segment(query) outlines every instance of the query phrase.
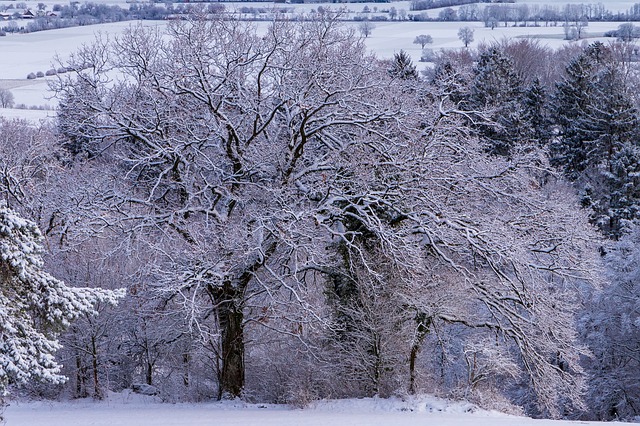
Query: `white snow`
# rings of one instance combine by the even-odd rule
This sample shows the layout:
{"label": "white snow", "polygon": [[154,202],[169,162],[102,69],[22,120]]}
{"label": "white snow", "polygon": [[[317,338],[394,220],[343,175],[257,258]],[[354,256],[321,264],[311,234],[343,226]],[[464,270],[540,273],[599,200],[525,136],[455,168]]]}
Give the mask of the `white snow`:
{"label": "white snow", "polygon": [[55,119],[56,115],[56,110],[37,110],[6,108],[0,108],[0,117],[10,120],[15,119],[23,119],[35,124],[41,123],[39,122],[43,121],[49,121]]}
{"label": "white snow", "polygon": [[[45,72],[49,69],[58,67],[55,61],[56,56],[64,60],[83,45],[91,43],[97,33],[116,35],[121,33],[126,27],[137,24],[131,21],[91,26],[85,26],[23,34],[10,34],[5,37],[0,37],[0,51],[3,59],[0,63],[0,88],[7,88],[13,93],[16,104],[23,104],[28,107],[37,106],[55,107],[57,101],[51,99],[46,79],[27,80],[26,76],[30,73]],[[418,34],[430,34],[433,38],[433,44],[427,46],[433,50],[446,49],[461,49],[463,45],[456,34],[461,26],[470,26],[475,30],[474,41],[469,48],[475,48],[480,43],[489,43],[507,38],[534,36],[543,44],[556,48],[568,43],[564,38],[564,31],[561,26],[551,27],[499,27],[493,30],[477,22],[466,23],[456,22],[388,22],[375,22],[375,28],[370,36],[365,41],[369,49],[381,58],[390,58],[401,49],[407,51],[421,70],[424,66],[419,62],[422,52],[420,46],[412,42]],[[575,43],[585,43],[599,40],[607,42],[613,40],[600,37],[605,31],[616,29],[620,23],[616,22],[590,23],[585,30],[587,38]],[[165,26],[165,21],[142,21],[145,26]],[[266,28],[268,22],[255,23],[259,30]],[[6,111],[1,111],[4,117],[10,114]],[[51,115],[46,113],[40,113],[39,117]],[[359,23],[351,22],[346,24],[356,26]],[[20,116],[33,115],[37,113],[30,113]]]}
{"label": "white snow", "polygon": [[[402,400],[397,398],[387,399],[374,398],[318,401],[303,409],[265,404],[248,404],[238,401],[233,401],[191,404],[162,404],[156,398],[140,396],[126,391],[118,394],[112,393],[106,401],[80,400],[65,402],[12,402],[5,412],[8,426],[225,426],[229,425],[255,426],[418,426],[422,425],[437,426],[548,426],[599,425],[599,422],[578,422],[543,420],[536,420],[480,410],[468,403],[456,403],[432,397],[415,397]],[[607,425],[622,424],[613,422]]]}

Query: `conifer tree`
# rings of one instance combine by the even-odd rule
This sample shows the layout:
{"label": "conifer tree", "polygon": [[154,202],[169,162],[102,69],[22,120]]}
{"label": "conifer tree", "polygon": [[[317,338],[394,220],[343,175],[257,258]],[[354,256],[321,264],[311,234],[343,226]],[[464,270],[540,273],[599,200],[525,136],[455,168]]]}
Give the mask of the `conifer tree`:
{"label": "conifer tree", "polygon": [[389,74],[394,77],[406,80],[416,80],[418,76],[417,70],[410,57],[404,50],[400,50],[400,52],[394,54],[394,57],[389,70]]}
{"label": "conifer tree", "polygon": [[529,138],[544,146],[549,141],[551,136],[547,105],[547,94],[545,88],[537,77],[526,90],[523,103],[525,120],[530,124],[529,133]]}
{"label": "conifer tree", "polygon": [[15,212],[4,205],[0,205],[0,319],[2,340],[0,344],[0,391],[4,392],[10,384],[22,384],[33,379],[56,383],[64,382],[65,378],[60,374],[60,367],[54,357],[54,353],[60,346],[57,339],[60,332],[70,325],[71,321],[82,315],[94,313],[94,304],[101,302],[113,304],[124,293],[98,289],[69,287],[44,271],[42,240],[42,235],[35,224],[18,216]]}
{"label": "conifer tree", "polygon": [[504,51],[497,47],[492,47],[480,55],[477,66],[474,70],[475,76],[470,95],[470,107],[481,115],[481,118],[475,126],[479,134],[487,142],[487,149],[491,154],[502,155],[509,155],[511,148],[523,139],[523,134],[527,132],[529,128],[523,108],[524,94],[522,77],[515,71],[512,60]]}
{"label": "conifer tree", "polygon": [[552,163],[562,168],[566,176],[577,184],[577,190],[584,193],[583,205],[593,208],[592,220],[607,236],[616,239],[621,235],[623,220],[635,220],[638,200],[632,191],[624,189],[633,186],[634,172],[628,173],[636,167],[633,163],[636,159],[638,112],[634,106],[626,83],[616,61],[611,58],[610,51],[601,43],[594,43],[568,65],[565,79],[557,85],[551,112],[559,135],[551,145],[550,153]]}

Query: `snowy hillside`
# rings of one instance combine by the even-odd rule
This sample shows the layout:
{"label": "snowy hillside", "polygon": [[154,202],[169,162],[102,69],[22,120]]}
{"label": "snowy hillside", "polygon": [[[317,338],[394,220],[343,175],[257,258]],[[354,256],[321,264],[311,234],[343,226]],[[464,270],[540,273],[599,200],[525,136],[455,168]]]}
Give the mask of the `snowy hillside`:
{"label": "snowy hillside", "polygon": [[[409,400],[368,398],[360,399],[320,401],[305,409],[298,409],[285,406],[231,402],[192,404],[162,404],[150,398],[127,393],[112,394],[107,401],[101,402],[82,400],[64,403],[44,402],[18,403],[14,401],[6,411],[7,424],[11,426],[198,426],[210,425],[223,426],[229,425],[292,426],[337,426],[341,425],[358,426],[417,426],[421,425],[440,426],[494,426],[529,425],[544,426],[595,425],[599,422],[578,422],[543,420],[536,420],[480,410],[468,403],[454,403],[431,397],[422,397]],[[612,425],[621,423],[606,423]]]}

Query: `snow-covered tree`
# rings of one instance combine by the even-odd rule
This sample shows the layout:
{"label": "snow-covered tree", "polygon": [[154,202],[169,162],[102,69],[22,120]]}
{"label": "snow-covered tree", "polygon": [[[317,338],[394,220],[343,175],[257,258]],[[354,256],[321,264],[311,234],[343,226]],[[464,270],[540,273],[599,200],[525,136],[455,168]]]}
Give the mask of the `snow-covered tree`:
{"label": "snow-covered tree", "polygon": [[416,71],[416,67],[413,63],[410,56],[403,50],[399,51],[401,52],[395,53],[390,65],[389,72],[391,76],[402,79],[407,80],[416,80],[418,77],[418,72]]}
{"label": "snow-covered tree", "polygon": [[433,42],[433,38],[429,35],[422,34],[417,36],[416,36],[413,42],[415,44],[420,44],[422,49],[424,49],[425,45],[434,43]]}
{"label": "snow-covered tree", "polygon": [[249,24],[227,19],[171,22],[166,33],[135,27],[112,42],[100,41],[75,55],[72,73],[62,74],[58,90],[73,107],[64,118],[68,128],[100,149],[83,166],[96,171],[95,195],[78,201],[98,226],[122,228],[131,239],[155,254],[149,276],[166,297],[182,305],[188,327],[216,348],[212,367],[218,371],[219,395],[240,396],[246,388],[247,353],[257,354],[261,343],[248,336],[286,335],[310,356],[321,358],[334,348],[341,355],[337,369],[363,361],[368,380],[361,390],[385,393],[399,383],[410,385],[410,366],[387,368],[417,355],[431,324],[463,327],[505,346],[525,373],[541,407],[557,415],[558,393],[579,404],[583,383],[578,360],[582,351],[576,340],[572,317],[576,302],[574,284],[591,280],[591,234],[560,184],[552,185],[540,152],[514,153],[513,159],[489,157],[460,117],[466,116],[452,100],[446,84],[427,97],[407,95],[406,81],[391,78],[383,65],[367,53],[363,42],[329,16],[314,22],[276,22],[259,36]]}
{"label": "snow-covered tree", "polygon": [[488,151],[493,154],[500,155],[509,155],[514,146],[527,144],[531,138],[530,132],[531,128],[525,109],[525,96],[523,79],[515,70],[512,59],[499,46],[494,46],[481,53],[477,64],[474,69],[474,78],[471,88],[469,99],[469,108],[477,112],[479,116],[474,123],[482,139],[486,142]]}
{"label": "snow-covered tree", "polygon": [[585,340],[593,352],[593,356],[588,363],[588,372],[591,377],[588,399],[591,407],[591,414],[601,420],[626,419],[636,417],[640,412],[640,379],[637,372],[640,365],[638,355],[640,348],[640,253],[638,249],[640,242],[640,230],[635,226],[631,231],[609,248],[605,258],[610,284],[599,293],[595,293],[593,300],[584,315],[582,328]]}
{"label": "snow-covered tree", "polygon": [[612,59],[610,50],[601,43],[594,43],[568,65],[566,77],[558,84],[553,102],[553,118],[559,132],[558,136],[551,145],[552,162],[563,168],[566,175],[577,184],[579,192],[584,192],[584,204],[594,209],[593,220],[608,237],[616,238],[621,236],[623,221],[637,219],[635,213],[638,200],[633,197],[622,197],[612,194],[620,188],[633,185],[634,174],[623,173],[620,167],[621,155],[628,155],[636,150],[638,113],[633,103],[620,63]]}
{"label": "snow-covered tree", "polygon": [[94,305],[100,302],[114,304],[124,293],[92,288],[69,287],[46,272],[43,261],[42,235],[34,223],[20,217],[4,204],[0,208],[0,280],[2,284],[0,292],[0,317],[2,341],[0,348],[0,389],[5,392],[9,384],[23,384],[30,380],[42,380],[52,382],[60,382],[64,380],[54,356],[55,351],[60,348],[58,341],[59,333],[70,325],[70,322],[82,315],[94,313]]}
{"label": "snow-covered tree", "polygon": [[474,38],[474,30],[470,27],[463,27],[459,29],[458,33],[458,37],[463,43],[465,47],[466,48],[469,44],[473,42]]}

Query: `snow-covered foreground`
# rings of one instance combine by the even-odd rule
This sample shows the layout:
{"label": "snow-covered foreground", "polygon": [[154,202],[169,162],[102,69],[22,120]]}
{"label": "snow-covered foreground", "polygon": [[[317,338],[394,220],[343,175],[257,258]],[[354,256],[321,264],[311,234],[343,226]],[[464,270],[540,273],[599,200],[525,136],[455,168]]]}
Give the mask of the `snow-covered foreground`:
{"label": "snow-covered foreground", "polygon": [[[107,401],[99,402],[83,400],[63,403],[49,402],[11,403],[5,414],[8,426],[198,426],[213,425],[220,426],[235,425],[250,426],[254,425],[265,426],[338,426],[342,425],[355,426],[525,426],[550,426],[597,425],[597,422],[578,422],[543,420],[536,420],[480,410],[467,403],[452,403],[429,397],[418,398],[405,401],[397,399],[361,399],[325,401],[317,402],[304,410],[281,406],[232,402],[189,404],[162,404],[151,399],[126,393],[112,395]],[[606,423],[612,425],[621,423]]]}

